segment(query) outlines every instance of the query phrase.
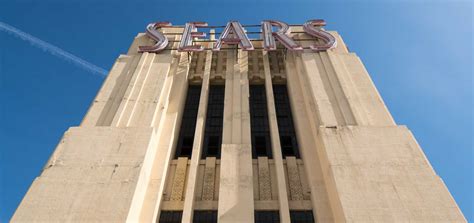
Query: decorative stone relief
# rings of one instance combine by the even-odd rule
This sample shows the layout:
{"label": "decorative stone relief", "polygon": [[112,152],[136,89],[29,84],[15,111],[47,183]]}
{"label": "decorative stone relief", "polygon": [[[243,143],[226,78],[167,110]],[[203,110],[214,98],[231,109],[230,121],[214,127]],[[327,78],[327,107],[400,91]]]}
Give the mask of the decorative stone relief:
{"label": "decorative stone relief", "polygon": [[272,199],[271,186],[271,181],[269,168],[268,159],[267,157],[258,157],[258,166],[259,184],[259,188],[260,200],[270,200]]}
{"label": "decorative stone relief", "polygon": [[223,51],[218,51],[220,52],[212,52],[211,68],[211,72],[210,79],[213,80],[223,80],[225,76],[226,70],[227,52]]}
{"label": "decorative stone relief", "polygon": [[202,196],[202,200],[209,201],[215,200],[214,199],[214,194],[215,176],[216,158],[214,157],[207,157],[206,160],[204,176],[203,189]]}
{"label": "decorative stone relief", "polygon": [[205,59],[205,53],[203,52],[194,52],[192,54],[190,66],[190,71],[189,78],[191,81],[195,81],[202,80],[204,71]]}
{"label": "decorative stone relief", "polygon": [[279,50],[277,51],[270,51],[268,54],[269,58],[270,68],[272,76],[272,78],[281,79],[285,79],[286,77],[285,72],[286,74],[285,63],[285,57],[284,59],[285,54],[284,51]]}
{"label": "decorative stone relief", "polygon": [[171,196],[170,200],[173,201],[182,201],[183,199],[183,194],[185,185],[186,177],[186,171],[187,167],[188,159],[187,157],[178,157],[178,162],[175,173],[172,186]]}
{"label": "decorative stone relief", "polygon": [[263,83],[264,78],[263,63],[263,55],[261,52],[257,51],[251,51],[249,52],[248,53],[248,67],[249,81],[253,83]]}
{"label": "decorative stone relief", "polygon": [[288,180],[290,196],[290,200],[302,200],[304,199],[302,187],[299,175],[298,170],[297,162],[295,157],[286,157]]}

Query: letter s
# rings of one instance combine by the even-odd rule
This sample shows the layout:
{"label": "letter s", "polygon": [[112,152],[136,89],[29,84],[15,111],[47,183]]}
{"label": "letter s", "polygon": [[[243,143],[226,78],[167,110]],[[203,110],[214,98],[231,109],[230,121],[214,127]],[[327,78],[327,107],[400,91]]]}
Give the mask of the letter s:
{"label": "letter s", "polygon": [[155,53],[160,51],[167,47],[168,43],[168,39],[160,32],[157,29],[161,27],[171,26],[172,24],[169,22],[158,22],[154,23],[150,23],[148,26],[147,24],[146,33],[148,37],[149,35],[149,37],[157,42],[154,46],[139,46],[139,51],[137,51],[141,53],[144,52],[150,52]]}
{"label": "letter s", "polygon": [[305,23],[304,22],[303,29],[307,34],[320,39],[324,40],[325,43],[322,45],[311,45],[310,48],[314,51],[319,52],[317,51],[322,51],[336,47],[337,43],[335,37],[329,33],[323,30],[315,28],[315,26],[325,26],[326,24],[325,20],[320,19],[316,19],[314,20],[310,20]]}

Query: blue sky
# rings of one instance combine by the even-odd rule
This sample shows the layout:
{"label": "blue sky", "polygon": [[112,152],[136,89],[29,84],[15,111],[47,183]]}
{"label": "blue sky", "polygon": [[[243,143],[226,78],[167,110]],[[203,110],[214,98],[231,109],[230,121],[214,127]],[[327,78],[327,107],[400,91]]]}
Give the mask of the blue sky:
{"label": "blue sky", "polygon": [[[338,30],[351,50],[360,56],[397,123],[409,126],[437,173],[441,176],[468,219],[474,220],[473,211],[473,71],[472,3],[468,1],[289,1],[180,1],[140,0],[136,1],[62,0],[0,0],[0,22],[6,23],[69,52],[108,71],[119,54],[126,52],[136,33],[143,32],[149,22],[162,20],[182,25],[187,21],[205,21],[210,24],[223,25],[227,20],[236,19],[245,24],[257,24],[264,19],[276,19],[291,23],[300,23],[313,18],[321,18],[327,21],[327,30]],[[67,128],[79,124],[103,81],[102,77],[38,48],[23,40],[0,30],[0,223],[9,219],[33,180],[37,176]]]}

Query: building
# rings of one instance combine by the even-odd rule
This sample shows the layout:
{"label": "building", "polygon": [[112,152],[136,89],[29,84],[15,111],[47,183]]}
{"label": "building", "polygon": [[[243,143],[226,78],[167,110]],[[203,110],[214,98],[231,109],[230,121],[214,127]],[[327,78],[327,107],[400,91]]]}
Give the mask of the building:
{"label": "building", "polygon": [[139,52],[139,46],[153,46],[156,42],[143,32],[136,37],[127,54],[119,56],[80,126],[70,128],[64,135],[39,177],[35,179],[13,217],[12,222],[202,222],[210,223],[259,222],[465,222],[463,215],[442,180],[436,174],[410,131],[394,122],[359,58],[348,50],[340,36],[335,32],[329,32],[337,42],[337,46],[327,50],[312,51],[308,46],[322,42],[304,32],[302,26],[292,26],[291,38],[304,48],[299,51],[288,50],[279,42],[275,51],[262,50],[262,41],[253,41],[253,50],[244,51],[242,47],[225,46],[219,51],[208,50],[216,45],[214,31],[210,29],[210,40],[194,38],[194,44],[204,46],[205,50],[198,52],[177,52],[184,26],[167,26],[158,29],[169,39],[159,52]]}

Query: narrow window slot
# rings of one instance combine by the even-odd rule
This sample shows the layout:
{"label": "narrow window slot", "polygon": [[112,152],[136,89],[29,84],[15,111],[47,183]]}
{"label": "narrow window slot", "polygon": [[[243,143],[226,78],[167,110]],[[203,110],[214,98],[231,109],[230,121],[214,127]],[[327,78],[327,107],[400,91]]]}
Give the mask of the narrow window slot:
{"label": "narrow window slot", "polygon": [[275,102],[275,107],[277,115],[277,120],[281,146],[282,152],[283,157],[286,158],[286,156],[293,156],[297,158],[300,158],[299,150],[296,135],[292,118],[292,114],[288,95],[287,86],[279,84],[274,84],[273,87]]}
{"label": "narrow window slot", "polygon": [[250,109],[251,125],[252,155],[254,159],[260,156],[265,156],[271,159],[272,158],[272,154],[269,128],[268,115],[265,85],[250,85],[249,89],[250,95],[249,101]]}
{"label": "narrow window slot", "polygon": [[201,89],[201,85],[189,85],[188,89],[184,108],[181,122],[180,133],[179,133],[177,146],[175,152],[175,159],[179,157],[186,157],[190,158],[192,154],[192,149],[193,143],[196,124]]}
{"label": "narrow window slot", "polygon": [[213,85],[211,84],[209,88],[209,94],[206,121],[204,137],[202,159],[204,159],[207,157],[213,157],[220,158],[220,154],[222,141],[223,121],[224,102],[225,86],[223,85]]}

